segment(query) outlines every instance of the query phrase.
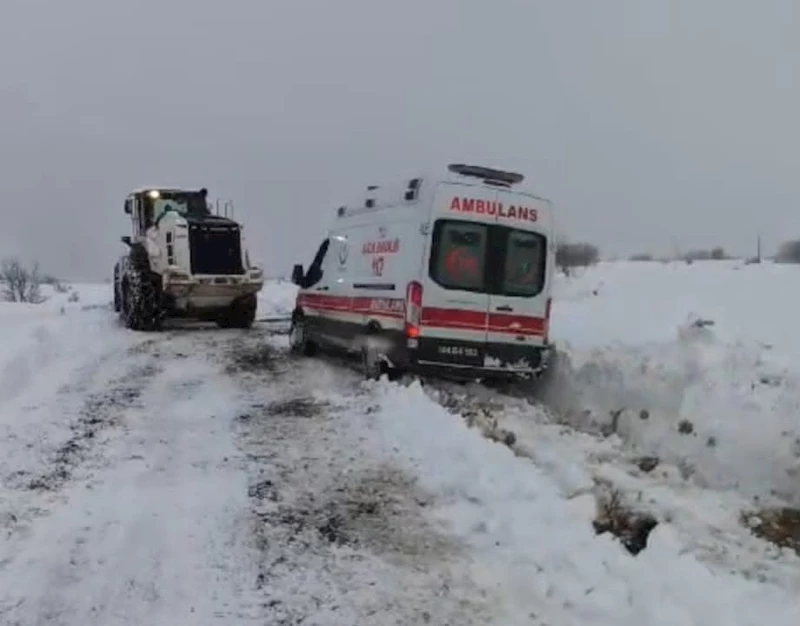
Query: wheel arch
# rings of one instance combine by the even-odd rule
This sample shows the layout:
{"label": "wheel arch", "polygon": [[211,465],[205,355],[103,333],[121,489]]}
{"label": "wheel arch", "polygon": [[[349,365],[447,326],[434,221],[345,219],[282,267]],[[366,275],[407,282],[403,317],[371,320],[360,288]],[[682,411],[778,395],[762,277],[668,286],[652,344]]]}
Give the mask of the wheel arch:
{"label": "wheel arch", "polygon": [[380,322],[374,319],[370,319],[367,323],[365,328],[368,335],[372,335],[379,334],[383,332],[383,327]]}

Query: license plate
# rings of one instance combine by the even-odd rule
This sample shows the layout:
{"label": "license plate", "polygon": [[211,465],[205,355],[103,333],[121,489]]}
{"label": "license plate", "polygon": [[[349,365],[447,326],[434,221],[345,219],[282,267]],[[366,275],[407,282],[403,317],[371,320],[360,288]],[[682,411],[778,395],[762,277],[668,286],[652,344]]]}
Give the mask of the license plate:
{"label": "license plate", "polygon": [[439,338],[424,338],[419,339],[419,345],[416,354],[419,360],[464,366],[475,367],[482,366],[484,355],[484,346],[457,341],[443,341]]}
{"label": "license plate", "polygon": [[469,346],[443,345],[438,345],[438,355],[456,358],[477,359],[481,357],[481,351],[477,348]]}

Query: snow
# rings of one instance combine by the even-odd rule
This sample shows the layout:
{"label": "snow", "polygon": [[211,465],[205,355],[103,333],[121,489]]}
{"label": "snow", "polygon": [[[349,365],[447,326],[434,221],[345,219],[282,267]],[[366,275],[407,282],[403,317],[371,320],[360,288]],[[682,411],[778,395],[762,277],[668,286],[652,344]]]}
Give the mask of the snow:
{"label": "snow", "polygon": [[[617,432],[644,452],[691,465],[698,481],[717,488],[736,488],[750,496],[777,493],[796,504],[800,498],[797,474],[800,469],[800,370],[795,359],[800,350],[800,334],[796,329],[794,300],[786,289],[800,278],[800,267],[768,263],[748,265],[725,261],[688,264],[622,263],[599,265],[576,279],[562,282],[553,309],[553,335],[569,358],[573,370],[567,374],[560,400],[571,408],[590,407],[596,417],[607,421],[610,410],[630,409],[622,414]],[[690,421],[694,431],[688,436],[678,431],[680,420]],[[690,325],[694,319],[713,320],[713,325],[697,328]],[[637,417],[642,408],[649,412],[648,420]]]}
{"label": "snow", "polygon": [[[475,386],[367,383],[332,360],[289,358],[285,339],[258,325],[251,331],[176,328],[152,335],[122,329],[110,307],[111,285],[72,285],[38,305],[0,304],[0,623],[200,625],[222,623],[394,624],[399,623],[645,625],[799,623],[800,557],[754,536],[739,517],[767,503],[798,503],[800,372],[791,290],[800,267],[723,261],[687,264],[603,263],[557,281],[551,331],[559,349],[558,370],[535,401]],[[597,535],[591,522],[609,491],[658,522],[642,551],[633,556],[609,533]],[[284,317],[293,309],[295,286],[273,280],[259,296],[259,318]],[[487,436],[501,428],[513,431],[515,440],[497,444]],[[643,455],[656,457],[656,468],[642,469]]]}
{"label": "snow", "polygon": [[436,514],[473,547],[473,575],[501,593],[504,600],[498,608],[497,623],[522,624],[533,613],[544,624],[692,624],[713,621],[726,624],[756,624],[769,615],[770,624],[794,624],[800,615],[800,606],[794,594],[708,568],[690,554],[684,554],[681,542],[669,525],[662,525],[653,530],[647,549],[635,558],[623,552],[612,538],[595,536],[590,523],[594,513],[594,502],[589,496],[568,500],[552,477],[500,444],[488,445],[476,430],[467,430],[442,408],[431,407],[429,399],[418,386],[408,390],[386,385],[381,388],[383,410],[375,413],[388,443],[386,453],[395,457],[419,475],[422,486],[440,495]]}
{"label": "snow", "polygon": [[291,282],[283,280],[267,281],[259,295],[257,318],[274,317],[285,317],[290,315],[295,306],[295,299],[297,291],[297,287]]}
{"label": "snow", "polygon": [[256,576],[231,546],[244,523],[241,516],[247,505],[246,476],[236,464],[235,448],[225,427],[236,404],[232,387],[216,379],[216,370],[201,361],[193,360],[167,360],[165,370],[150,373],[141,394],[148,396],[147,407],[128,406],[124,410],[125,432],[107,442],[106,457],[116,460],[113,466],[62,493],[71,503],[38,522],[35,529],[37,541],[24,544],[14,556],[14,563],[0,572],[0,597],[13,606],[9,616],[23,615],[34,623],[97,624],[210,624],[236,617],[256,604],[238,591]]}

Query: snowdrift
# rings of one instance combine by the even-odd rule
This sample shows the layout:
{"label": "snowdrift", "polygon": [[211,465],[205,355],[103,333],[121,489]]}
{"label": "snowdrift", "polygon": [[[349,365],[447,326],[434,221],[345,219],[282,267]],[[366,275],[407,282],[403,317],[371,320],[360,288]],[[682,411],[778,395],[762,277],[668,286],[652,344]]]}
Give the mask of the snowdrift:
{"label": "snowdrift", "polygon": [[294,308],[297,289],[296,285],[288,281],[281,280],[267,281],[262,290],[258,295],[258,303],[257,318],[274,317],[289,317]]}
{"label": "snowdrift", "polygon": [[41,375],[46,366],[57,354],[66,349],[80,349],[80,343],[77,337],[65,336],[59,332],[64,323],[64,316],[78,313],[88,308],[103,307],[111,302],[110,286],[90,284],[77,284],[60,292],[47,285],[42,287],[43,304],[0,302],[0,404],[9,399]]}
{"label": "snowdrift", "polygon": [[800,469],[800,367],[795,362],[800,349],[800,333],[796,332],[794,297],[790,288],[800,277],[800,267],[711,261],[691,264],[627,263],[601,264],[572,279],[560,279],[553,311],[553,337],[559,344],[561,359],[545,398],[563,420],[585,430],[612,430],[638,450],[684,466],[698,484],[719,488],[735,488],[750,496],[777,495],[794,502],[800,500],[797,474]]}

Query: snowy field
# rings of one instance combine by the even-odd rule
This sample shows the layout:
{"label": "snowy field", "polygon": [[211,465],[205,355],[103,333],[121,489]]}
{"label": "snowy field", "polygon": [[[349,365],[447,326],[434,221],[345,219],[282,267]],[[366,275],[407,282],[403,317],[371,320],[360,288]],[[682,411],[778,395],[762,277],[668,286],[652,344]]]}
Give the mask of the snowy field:
{"label": "snowy field", "polygon": [[[607,263],[559,280],[553,311],[553,336],[559,347],[558,370],[536,399],[472,386],[369,383],[334,361],[290,358],[285,338],[258,324],[252,331],[179,328],[148,336],[122,329],[110,308],[110,285],[70,285],[79,297],[50,292],[42,305],[0,304],[0,624],[25,626],[275,624],[334,625],[443,624],[655,626],[701,624],[794,626],[800,622],[800,557],[757,536],[771,507],[800,506],[800,334],[795,325],[793,286],[800,278],[800,267],[707,262],[689,264]],[[276,282],[261,293],[258,318],[282,316],[292,309],[294,286]]]}

